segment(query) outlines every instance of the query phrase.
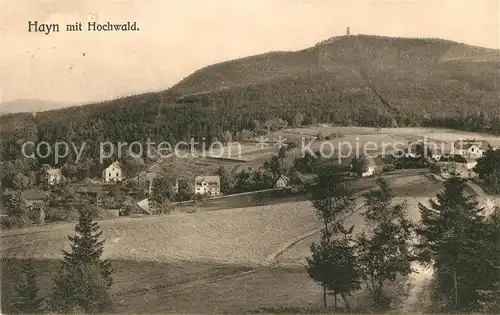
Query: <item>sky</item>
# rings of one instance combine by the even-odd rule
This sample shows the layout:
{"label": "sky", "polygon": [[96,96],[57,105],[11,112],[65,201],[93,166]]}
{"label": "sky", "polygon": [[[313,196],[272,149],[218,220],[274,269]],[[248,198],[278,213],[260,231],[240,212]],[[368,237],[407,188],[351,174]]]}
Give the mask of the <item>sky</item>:
{"label": "sky", "polygon": [[[367,34],[404,37],[425,37],[442,38],[479,46],[500,49],[500,0],[460,0],[450,1],[438,0],[418,1],[322,0],[310,1],[233,0],[95,1],[46,1],[0,0],[0,50],[0,100],[35,99],[77,104],[166,89],[201,67],[218,62],[271,51],[284,51],[304,49],[328,38],[345,34],[348,25],[352,34]],[[136,22],[140,30],[133,32],[88,32],[85,25],[89,21],[119,23]],[[60,31],[46,35],[42,32],[28,32],[28,21],[48,24],[59,23]],[[84,22],[83,32],[65,32],[67,23]]]}

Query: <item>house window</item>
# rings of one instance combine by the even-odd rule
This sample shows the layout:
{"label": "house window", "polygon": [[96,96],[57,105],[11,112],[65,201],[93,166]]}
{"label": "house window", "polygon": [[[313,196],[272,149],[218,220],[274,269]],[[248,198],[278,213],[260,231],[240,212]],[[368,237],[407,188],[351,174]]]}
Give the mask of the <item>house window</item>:
{"label": "house window", "polygon": [[109,173],[108,176],[111,177],[111,173]]}
{"label": "house window", "polygon": [[119,176],[118,172],[117,171],[116,176]]}

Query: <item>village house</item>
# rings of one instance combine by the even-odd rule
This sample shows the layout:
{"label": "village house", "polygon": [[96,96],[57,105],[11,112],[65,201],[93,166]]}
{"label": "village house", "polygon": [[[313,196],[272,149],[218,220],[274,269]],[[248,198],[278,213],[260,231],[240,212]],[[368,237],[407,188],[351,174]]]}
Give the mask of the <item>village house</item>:
{"label": "village house", "polygon": [[464,140],[460,140],[453,142],[452,154],[459,155],[466,157],[476,158],[477,159],[482,157],[484,153],[488,148],[490,144],[486,141],[482,140],[469,139]]}
{"label": "village house", "polygon": [[450,148],[439,147],[432,150],[432,158],[435,162],[439,162],[442,158],[444,159],[448,159],[451,155],[451,148]]}
{"label": "village house", "polygon": [[[362,156],[358,159],[353,159],[350,166],[351,171],[357,175],[363,177],[373,176],[379,174],[383,172],[385,163],[380,157],[376,156],[377,157],[366,156]],[[358,163],[366,164],[365,170],[361,171]]]}
{"label": "village house", "polygon": [[55,185],[59,184],[63,180],[63,176],[61,170],[59,169],[55,169],[51,168],[47,170],[44,175],[45,177],[46,182],[47,180],[48,185]]}
{"label": "village house", "polygon": [[318,178],[319,177],[315,174],[311,173],[309,174],[298,174],[296,178],[295,183],[296,183],[302,186],[311,186],[316,185]]}
{"label": "village house", "polygon": [[276,181],[275,184],[275,188],[285,188],[289,186],[291,182],[289,178],[286,176],[284,175],[282,173]]}
{"label": "village house", "polygon": [[465,157],[461,155],[454,155],[447,157],[442,157],[440,161],[436,163],[437,168],[443,177],[447,177],[453,172],[463,177],[467,178],[471,178],[476,176],[476,174],[473,170],[477,163],[477,159],[470,157]]}
{"label": "village house", "polygon": [[195,179],[195,194],[198,195],[206,195],[215,196],[220,195],[220,177],[218,176],[196,176]]}
{"label": "village house", "polygon": [[404,156],[405,158],[409,158],[416,159],[421,157],[420,154],[421,154],[419,150],[418,143],[410,143],[406,149],[404,151]]}
{"label": "village house", "polygon": [[119,182],[123,180],[124,178],[124,173],[120,163],[117,160],[110,165],[102,171],[102,176],[103,180],[107,183],[112,182]]}
{"label": "village house", "polygon": [[369,157],[368,164],[368,170],[362,173],[361,175],[362,177],[373,176],[379,174],[383,172],[384,164],[384,162],[378,157]]}

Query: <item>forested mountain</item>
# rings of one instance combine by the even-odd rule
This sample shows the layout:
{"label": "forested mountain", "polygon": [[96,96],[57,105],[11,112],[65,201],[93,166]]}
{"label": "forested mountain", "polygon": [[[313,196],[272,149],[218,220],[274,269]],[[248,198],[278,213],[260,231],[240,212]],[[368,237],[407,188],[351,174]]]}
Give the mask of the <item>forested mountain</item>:
{"label": "forested mountain", "polygon": [[[342,125],[351,124],[370,126],[436,126],[488,132],[500,134],[500,86],[497,82],[500,71],[500,51],[475,47],[438,39],[409,39],[359,35],[332,38],[307,49],[294,52],[276,52],[220,63],[198,70],[167,91],[137,95],[100,103],[38,113],[36,116],[8,115],[0,117],[1,152],[3,161],[19,158],[21,143],[26,139],[51,142],[62,141],[87,142],[86,150],[88,158],[97,158],[97,141],[145,141],[149,138],[154,141],[171,141],[187,140],[191,137],[211,139],[229,130],[234,136],[243,130],[257,131],[265,121],[275,118],[285,119],[290,125],[298,112],[304,116],[304,124],[322,122]],[[13,124],[12,120],[19,120],[23,124]]]}

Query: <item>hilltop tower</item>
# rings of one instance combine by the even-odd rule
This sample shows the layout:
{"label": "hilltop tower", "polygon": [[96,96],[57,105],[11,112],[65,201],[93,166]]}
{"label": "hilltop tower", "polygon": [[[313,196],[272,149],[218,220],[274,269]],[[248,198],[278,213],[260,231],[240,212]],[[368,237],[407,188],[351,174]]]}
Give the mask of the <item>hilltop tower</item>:
{"label": "hilltop tower", "polygon": [[347,27],[346,34],[349,38],[350,35],[350,27]]}

